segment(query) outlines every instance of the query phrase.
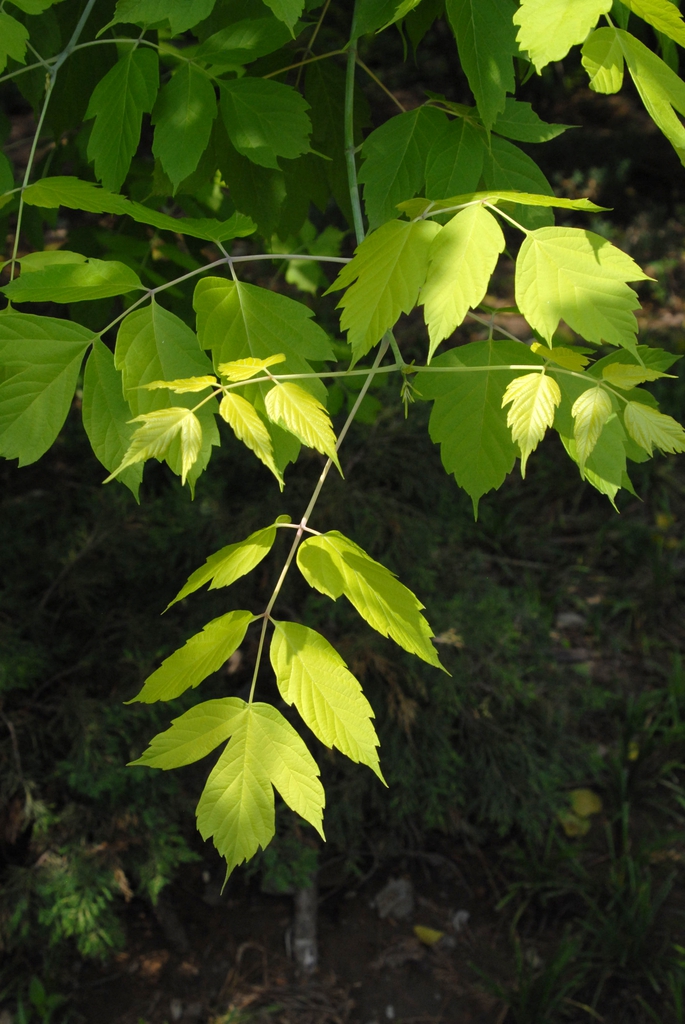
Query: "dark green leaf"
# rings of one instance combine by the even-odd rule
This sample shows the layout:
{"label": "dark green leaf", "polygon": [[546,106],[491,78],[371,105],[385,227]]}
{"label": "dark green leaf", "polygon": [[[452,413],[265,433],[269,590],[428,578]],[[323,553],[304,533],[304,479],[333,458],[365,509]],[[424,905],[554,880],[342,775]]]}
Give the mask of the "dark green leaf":
{"label": "dark green leaf", "polygon": [[435,139],[428,153],[426,168],[426,197],[432,199],[441,199],[456,195],[468,193],[476,189],[481,177],[484,158],[487,151],[487,144],[484,132],[463,118],[458,118],[448,123],[444,129]]}
{"label": "dark green leaf", "polygon": [[[113,471],[123,461],[136,425],[130,423],[132,413],[129,405],[124,398],[121,373],[115,368],[113,353],[97,338],[85,367],[83,388],[82,411],[84,427],[96,457],[109,472]],[[118,479],[130,489],[137,501],[144,468],[142,462],[133,465],[122,471]]]}
{"label": "dark green leaf", "polygon": [[230,140],[237,151],[258,165],[278,170],[278,157],[293,159],[308,151],[311,122],[306,112],[309,106],[296,90],[289,86],[269,80],[250,78],[243,78],[221,83],[221,111]]}
{"label": "dark green leaf", "polygon": [[217,108],[214,87],[204,72],[191,62],[186,62],[160,91],[152,116],[155,131],[152,149],[175,188],[195,170],[208,143]]}

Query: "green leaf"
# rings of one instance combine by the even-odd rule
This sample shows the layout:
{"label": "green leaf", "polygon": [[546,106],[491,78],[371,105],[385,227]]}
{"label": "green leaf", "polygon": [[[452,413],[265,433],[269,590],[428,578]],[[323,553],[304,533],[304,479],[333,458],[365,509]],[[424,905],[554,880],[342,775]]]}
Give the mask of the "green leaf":
{"label": "green leaf", "polygon": [[5,201],[9,201],[9,197],[4,201],[2,197],[4,193],[11,191],[14,187],[14,175],[12,165],[4,153],[0,152],[0,210]]}
{"label": "green leaf", "polygon": [[25,55],[26,47],[29,37],[29,32],[19,21],[0,10],[0,72],[5,69],[9,57],[21,64],[25,64]]}
{"label": "green leaf", "polygon": [[614,30],[621,45],[626,62],[636,87],[647,110],[657,126],[671,142],[681,162],[685,165],[685,129],[674,111],[685,115],[685,83],[655,54],[629,33],[619,30]]}
{"label": "green leaf", "polygon": [[274,524],[253,533],[243,541],[226,546],[207,558],[206,563],[193,573],[181,590],[169,604],[165,610],[196,591],[208,582],[210,590],[228,586],[254,569],[270,551],[276,538],[276,525]]}
{"label": "green leaf", "polygon": [[576,444],[577,459],[582,473],[588,458],[594,449],[606,423],[613,411],[611,399],[607,392],[598,385],[583,392],[575,401],[572,408],[572,413],[574,420],[574,437]]}
{"label": "green leaf", "polygon": [[[325,361],[335,358],[326,333],[312,320],[313,312],[301,303],[267,289],[223,278],[207,277],[199,281],[194,294],[193,302],[197,317],[198,334],[202,348],[211,349],[216,365],[253,358],[265,359],[277,354],[285,356],[279,371],[285,373],[312,373],[308,360]],[[317,378],[301,381],[301,386],[321,400],[325,399],[325,387]],[[262,389],[272,386],[268,381],[256,381],[257,386]]]}
{"label": "green leaf", "polygon": [[240,154],[231,143],[222,120],[215,122],[215,131],[219,123],[224,140],[220,150],[219,164],[224,180],[230,184],[230,198],[240,210],[255,221],[263,235],[268,239],[275,232],[282,214],[282,208],[286,199],[286,187],[284,174],[280,171],[258,165]]}
{"label": "green leaf", "polygon": [[238,648],[244,639],[248,626],[259,617],[248,611],[232,611],[213,620],[204,626],[201,632],[190,638],[184,646],[165,659],[161,666],[147,678],[140,692],[127,703],[151,703],[162,700],[167,701],[176,698],[191,688],[195,688],[206,678],[219,670]]}
{"label": "green leaf", "polygon": [[590,78],[590,88],[597,92],[604,94],[613,94],[618,92],[622,87],[624,75],[624,55],[620,40],[614,28],[608,27],[603,27],[591,33],[582,48],[582,63]]}
{"label": "green leaf", "polygon": [[484,124],[489,129],[504,110],[507,92],[513,93],[515,89],[513,57],[517,52],[513,19],[516,9],[512,0],[446,0],[447,15],[456,37],[461,65],[467,77]]}
{"label": "green leaf", "polygon": [[582,372],[588,364],[589,359],[583,352],[578,350],[556,345],[552,348],[534,341],[530,346],[532,350],[546,361],[557,365],[575,372]]}
{"label": "green leaf", "polygon": [[284,429],[294,434],[302,443],[327,455],[341,472],[336,449],[336,437],[324,406],[313,395],[294,383],[283,382],[277,384],[268,391],[265,398],[266,411],[270,419]]}
{"label": "green leaf", "polygon": [[426,164],[426,195],[438,199],[475,190],[480,182],[484,157],[487,147],[484,133],[464,118],[458,118],[449,122],[435,139],[428,153]]}
{"label": "green leaf", "polygon": [[514,378],[508,385],[502,400],[502,407],[512,404],[507,416],[507,424],[511,428],[513,440],[519,445],[521,456],[521,476],[525,477],[526,464],[531,453],[535,450],[554,420],[556,407],[561,403],[561,393],[556,380],[544,373],[535,372]]}
{"label": "green leaf", "polygon": [[37,15],[42,13],[56,3],[61,2],[61,0],[11,0],[13,6],[17,7],[26,14],[33,15]]}
{"label": "green leaf", "polygon": [[[123,395],[121,374],[115,369],[113,353],[96,337],[85,369],[83,386],[82,413],[84,427],[96,457],[108,471],[112,471],[121,463],[129,446],[134,429],[131,423],[131,410]],[[119,479],[130,489],[137,501],[143,473],[143,464],[136,464],[123,471]]]}
{"label": "green leaf", "polygon": [[354,259],[342,269],[329,291],[348,288],[337,307],[343,309],[340,326],[346,330],[355,361],[368,352],[396,322],[402,312],[409,313],[417,302],[419,291],[425,280],[431,242],[440,229],[438,225],[428,221],[406,222],[396,220],[387,223],[371,234],[356,248]]}
{"label": "green leaf", "polygon": [[229,425],[238,439],[244,443],[267,467],[275,476],[282,491],[284,478],[274,459],[274,451],[271,438],[265,425],[252,405],[240,395],[230,392],[222,398],[219,411],[221,416]]}
{"label": "green leaf", "polygon": [[137,24],[145,27],[168,22],[173,35],[178,35],[186,31],[205,19],[211,14],[216,0],[118,0],[115,16],[110,25],[121,23]]}
{"label": "green leaf", "polygon": [[237,151],[255,163],[267,168],[279,169],[278,157],[293,159],[309,151],[309,136],[311,132],[311,123],[307,113],[309,105],[294,88],[271,80],[245,77],[221,82],[221,112],[230,140]]}
{"label": "green leaf", "polygon": [[380,30],[392,18],[400,0],[357,0],[355,26],[355,38]]}
{"label": "green leaf", "polygon": [[682,14],[676,5],[670,0],[622,0],[630,10],[649,23],[659,32],[674,40],[682,46],[685,46],[685,24]]}
{"label": "green leaf", "polygon": [[364,203],[370,231],[396,216],[396,204],[403,200],[411,198],[422,188],[425,178],[426,156],[437,133],[441,132],[447,122],[446,115],[434,107],[423,106],[391,118],[369,135],[363,144],[362,151],[363,162],[359,174],[359,181],[364,184]]}
{"label": "green leaf", "polygon": [[397,580],[394,574],[366,554],[360,547],[337,531],[332,531],[318,536],[310,537],[300,545],[297,555],[297,563],[305,579],[311,586],[335,600],[344,594],[367,623],[382,635],[391,637],[398,645],[436,667],[442,667],[430,639],[433,635],[428,623],[421,613],[423,606],[412,592]]}
{"label": "green leaf", "polygon": [[281,696],[289,706],[294,703],[305,723],[319,740],[330,748],[335,747],[356,763],[363,763],[370,767],[382,781],[377,749],[379,741],[372,723],[374,713],[363,693],[359,683],[340,656],[324,637],[312,629],[300,624],[273,620],[274,632],[270,649],[270,657]]}
{"label": "green leaf", "polygon": [[218,368],[220,375],[233,382],[242,382],[254,377],[255,375],[273,365],[284,362],[285,357],[281,352],[262,359],[251,357],[220,364]]}
{"label": "green leaf", "polygon": [[198,393],[210,387],[216,387],[218,384],[217,378],[211,374],[206,376],[194,377],[179,379],[172,381],[165,381],[159,380],[141,385],[147,390],[153,390],[166,389],[178,394],[189,393]]}
{"label": "green leaf", "polygon": [[382,30],[386,28],[407,16],[412,11],[422,2],[419,0],[396,0],[395,7],[396,8],[391,17],[381,29]]}
{"label": "green leaf", "polygon": [[176,190],[179,184],[196,169],[201,157],[209,142],[212,125],[217,113],[217,107],[213,84],[204,72],[190,61],[182,65],[160,92],[152,114],[152,122],[155,127],[152,149]]}
{"label": "green leaf", "polygon": [[263,0],[278,19],[283,22],[292,30],[303,11],[305,5],[304,0]]}
{"label": "green leaf", "polygon": [[503,203],[513,203],[536,207],[556,207],[593,212],[600,212],[606,209],[595,205],[586,199],[572,200],[559,198],[553,195],[538,195],[515,191],[494,190],[480,191],[453,196],[442,200],[434,200],[419,198],[400,203],[397,207],[411,218],[415,218],[430,214],[448,211],[477,202],[486,202],[492,205]]}
{"label": "green leaf", "polygon": [[20,467],[35,462],[50,448],[62,427],[70,409],[84,353],[95,338],[92,333],[80,325],[65,320],[4,311],[0,319],[0,454],[7,459],[18,458]]}
{"label": "green leaf", "polygon": [[629,390],[644,382],[656,380],[667,375],[661,371],[652,368],[615,362],[605,366],[602,370],[602,377],[611,384],[625,390]]}
{"label": "green leaf", "polygon": [[42,302],[71,303],[125,294],[135,290],[144,290],[144,286],[134,271],[124,264],[116,261],[104,261],[91,258],[79,264],[70,262],[59,263],[22,275],[0,289],[12,302]]}
{"label": "green leaf", "polygon": [[[505,191],[520,191],[526,193],[539,193],[553,197],[553,191],[546,178],[532,159],[518,147],[504,139],[493,136],[490,141],[490,149],[485,155],[483,167],[483,180],[486,187],[494,190]],[[508,212],[525,227],[532,229],[553,224],[555,220],[550,210],[542,208],[527,210],[525,202],[509,209]]]}
{"label": "green leaf", "polygon": [[626,404],[624,412],[624,421],[627,432],[640,446],[651,455],[654,447],[668,453],[685,452],[685,430],[676,420],[640,402],[630,401]]}
{"label": "green leaf", "polygon": [[191,764],[210,753],[230,736],[245,707],[244,702],[238,698],[224,698],[207,701],[193,707],[178,718],[174,719],[170,728],[164,732],[155,736],[147,750],[135,761],[128,763],[132,765],[141,765],[166,770]]}
{"label": "green leaf", "polygon": [[510,139],[530,143],[542,143],[557,137],[564,132],[571,126],[563,124],[551,124],[543,121],[532,108],[531,104],[507,97],[503,113],[499,115],[493,126],[493,131]]}
{"label": "green leaf", "polygon": [[588,341],[634,348],[637,325],[633,312],[639,305],[636,293],[625,283],[630,280],[643,280],[648,278],[629,256],[595,233],[573,228],[546,227],[528,234],[519,252],[516,269],[516,302],[523,316],[550,344],[561,319]]}
{"label": "green leaf", "polygon": [[583,43],[601,15],[610,12],[613,0],[522,0],[521,5],[514,15],[514,23],[520,27],[517,38],[520,48],[528,53],[538,73],[549,63],[562,60],[574,45]]}
{"label": "green leaf", "polygon": [[524,343],[508,341],[485,341],[471,343],[449,351],[433,361],[432,367],[462,366],[483,368],[459,372],[421,372],[417,385],[422,397],[435,400],[429,424],[430,438],[441,446],[441,458],[446,471],[454,475],[457,483],[471,496],[476,513],[480,498],[490,490],[499,488],[514,465],[518,450],[512,439],[502,407],[502,397],[508,385],[518,371],[506,369],[507,365],[541,365],[542,361]]}
{"label": "green leaf", "polygon": [[205,61],[211,64],[225,66],[244,65],[283,47],[291,38],[291,34],[286,26],[270,17],[244,19],[229,25],[205,39],[195,52],[195,59]]}
{"label": "green leaf", "polygon": [[129,447],[121,464],[104,482],[109,482],[131,465],[154,458],[160,461],[166,459],[174,442],[178,441],[180,449],[182,484],[185,484],[189,472],[199,456],[202,446],[202,427],[200,421],[191,410],[185,408],[171,407],[164,409],[159,409],[136,417],[130,422],[139,422],[143,424],[134,431]]}
{"label": "green leaf", "polygon": [[480,205],[473,205],[459,212],[434,238],[429,253],[429,268],[425,284],[420,292],[430,339],[429,363],[440,341],[449,336],[464,319],[469,309],[478,305],[483,299],[500,254],[505,248],[505,238],[495,217]]}
{"label": "green leaf", "polygon": [[88,140],[88,159],[93,162],[96,175],[106,188],[117,191],[124,181],[139,143],[143,113],[152,111],[159,84],[159,69],[157,52],[145,47],[129,49],[120,56],[116,64],[100,81],[93,92],[85,115],[86,119],[96,118]]}
{"label": "green leaf", "polygon": [[228,874],[238,864],[254,855],[260,846],[265,847],[275,833],[273,785],[288,806],[315,827],[323,839],[322,817],[325,798],[317,767],[300,736],[275,708],[261,703],[246,704],[237,698],[227,698],[234,713],[231,722],[232,738],[209,778],[197,807],[198,829],[205,840],[211,836],[219,853],[226,858]]}

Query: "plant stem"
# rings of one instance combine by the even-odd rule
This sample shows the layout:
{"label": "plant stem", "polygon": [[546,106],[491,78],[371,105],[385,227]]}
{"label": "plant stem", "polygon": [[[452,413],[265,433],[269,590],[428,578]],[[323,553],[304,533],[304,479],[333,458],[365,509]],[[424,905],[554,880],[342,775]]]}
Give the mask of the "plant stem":
{"label": "plant stem", "polygon": [[341,55],[347,51],[342,50],[331,51],[321,55],[311,56],[298,62],[294,63],[262,76],[265,79],[269,79],[288,71],[297,68],[301,68],[309,64],[331,57]]}
{"label": "plant stem", "polygon": [[350,196],[354,227],[357,245],[363,241],[365,234],[358,187],[354,134],[354,98],[355,72],[357,60],[357,41],[355,35],[357,15],[357,6],[355,0],[355,4],[352,22],[347,64],[344,115],[345,152]]}
{"label": "plant stem", "polygon": [[356,60],[357,63],[369,76],[390,99],[394,102],[401,112],[406,112],[406,109],[403,105],[394,95],[375,74],[357,55]]}

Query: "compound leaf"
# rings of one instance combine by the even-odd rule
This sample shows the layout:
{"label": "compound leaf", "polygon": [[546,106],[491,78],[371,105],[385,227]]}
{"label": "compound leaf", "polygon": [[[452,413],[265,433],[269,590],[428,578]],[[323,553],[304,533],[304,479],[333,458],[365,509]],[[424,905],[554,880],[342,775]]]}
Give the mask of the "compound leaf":
{"label": "compound leaf", "polygon": [[247,611],[240,610],[227,613],[213,620],[204,626],[201,632],[190,638],[185,645],[166,658],[160,667],[148,677],[139,693],[127,703],[141,702],[148,703],[172,700],[191,688],[195,688],[210,675],[219,670],[238,648],[244,639],[248,626],[258,617]]}
{"label": "compound leaf", "polygon": [[624,412],[624,421],[627,432],[637,444],[651,455],[655,447],[667,453],[685,452],[685,430],[676,420],[640,402],[630,401],[626,404]]}
{"label": "compound leaf", "polygon": [[484,124],[489,129],[494,123],[498,114],[504,111],[507,92],[514,92],[515,84],[513,57],[517,52],[513,19],[516,9],[514,3],[509,0],[447,0],[446,7],[447,15],[456,37],[461,65],[467,77]]}
{"label": "compound leaf", "polygon": [[135,272],[125,264],[117,261],[105,261],[91,258],[82,262],[56,262],[41,269],[23,273],[1,289],[11,302],[45,302],[70,303],[121,295],[136,290],[144,290],[144,286]]}
{"label": "compound leaf", "polygon": [[[84,427],[96,457],[108,471],[114,470],[122,461],[129,447],[134,428],[131,422],[131,410],[123,395],[122,375],[115,367],[113,353],[96,337],[85,368],[83,386],[82,413]],[[130,489],[137,501],[143,473],[143,464],[134,464],[120,474],[120,481]]]}
{"label": "compound leaf", "polygon": [[630,280],[643,280],[648,278],[632,259],[599,235],[576,228],[546,227],[529,233],[521,246],[516,267],[516,302],[521,312],[531,325],[550,343],[561,319],[587,340],[634,348],[637,325],[633,312],[639,305],[636,293],[625,283]]}
{"label": "compound leaf", "polygon": [[521,5],[514,15],[514,23],[519,26],[517,41],[521,49],[527,52],[538,73],[550,62],[562,60],[574,45],[583,43],[601,15],[609,12],[612,6],[612,0],[522,0]]}
{"label": "compound leaf", "polygon": [[0,318],[0,364],[2,371],[0,386],[0,455],[8,459],[18,458],[20,467],[37,461],[53,444],[69,412],[84,355],[95,336],[85,328],[69,321],[33,315],[4,312]]}
{"label": "compound leaf", "polygon": [[396,220],[387,223],[371,234],[358,246],[350,263],[345,266],[329,290],[348,288],[338,305],[344,309],[340,325],[346,330],[355,361],[368,352],[396,322],[402,312],[409,313],[415,306],[421,286],[425,281],[430,245],[440,228],[430,221],[405,222]]}
{"label": "compound leaf", "polygon": [[254,163],[267,168],[279,169],[278,157],[293,159],[309,151],[309,137],[311,133],[311,124],[307,111],[310,106],[294,88],[271,80],[245,77],[221,83],[221,112],[230,140],[237,151]]}
{"label": "compound leaf", "polygon": [[300,624],[273,620],[274,632],[270,649],[270,657],[281,696],[288,705],[295,704],[305,723],[325,746],[337,748],[354,762],[368,765],[382,781],[377,749],[379,742],[372,721],[374,713],[363,693],[359,683],[340,656],[324,637],[312,629]]}
{"label": "compound leaf", "polygon": [[160,92],[152,114],[152,122],[155,127],[152,149],[175,188],[197,168],[200,158],[207,147],[217,109],[214,87],[205,73],[193,62],[185,62]]}
{"label": "compound leaf", "polygon": [[336,447],[336,439],[330,419],[324,407],[317,398],[293,382],[278,383],[267,392],[265,399],[266,412],[270,419],[284,429],[295,435],[302,443],[327,455],[340,471]]}
{"label": "compound leaf", "polygon": [[521,456],[521,476],[525,477],[526,464],[531,453],[535,450],[554,420],[556,407],[561,403],[561,393],[556,380],[544,373],[535,372],[514,378],[508,385],[502,400],[502,406],[512,404],[507,416],[507,424],[511,428],[513,440],[519,445]]}
{"label": "compound leaf", "polygon": [[574,437],[576,445],[577,460],[582,472],[588,459],[595,447],[605,425],[613,411],[612,401],[608,393],[598,385],[583,392],[575,401],[572,407],[572,413],[574,420]]}
{"label": "compound leaf", "polygon": [[505,238],[495,217],[480,205],[476,204],[457,213],[435,237],[429,252],[429,266],[425,284],[422,288],[420,302],[424,307],[424,314],[430,337],[429,362],[440,342],[449,336],[464,319],[469,308],[477,306],[482,300],[499,257],[505,246]]}
{"label": "compound leaf", "polygon": [[297,564],[306,580],[311,586],[335,600],[344,594],[369,625],[384,636],[389,636],[402,647],[430,664],[441,668],[437,654],[430,640],[433,634],[428,623],[421,613],[423,606],[412,592],[396,579],[394,574],[370,557],[356,544],[337,531],[331,531],[322,535],[309,538],[300,545],[297,556]]}
{"label": "compound leaf", "polygon": [[267,467],[275,476],[282,491],[283,479],[282,474],[275,462],[272,441],[267,429],[254,407],[243,397],[231,391],[222,398],[219,409],[220,415],[229,425],[238,439],[244,443]]}
{"label": "compound leaf", "polygon": [[131,465],[153,458],[160,460],[169,458],[171,446],[177,441],[180,454],[180,472],[183,485],[200,452],[203,440],[201,422],[190,409],[179,407],[163,408],[136,417],[130,422],[140,422],[141,426],[134,431],[129,447],[121,464],[104,482],[109,482]]}

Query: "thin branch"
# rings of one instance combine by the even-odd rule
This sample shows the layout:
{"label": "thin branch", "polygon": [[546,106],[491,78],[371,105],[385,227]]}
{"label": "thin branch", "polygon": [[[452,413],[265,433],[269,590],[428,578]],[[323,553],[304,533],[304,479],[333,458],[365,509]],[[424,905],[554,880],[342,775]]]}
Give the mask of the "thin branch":
{"label": "thin branch", "polygon": [[381,89],[397,106],[401,112],[407,112],[407,109],[394,95],[375,74],[357,55],[356,58],[356,62],[370,77]]}
{"label": "thin branch", "polygon": [[345,152],[350,198],[352,208],[353,220],[357,244],[361,243],[365,236],[357,176],[354,134],[354,98],[355,72],[357,57],[357,41],[355,36],[357,13],[357,6],[355,1],[347,63],[344,116],[344,128]]}
{"label": "thin branch", "polygon": [[342,50],[331,51],[321,55],[317,55],[300,61],[281,68],[277,70],[262,76],[263,79],[269,79],[293,69],[302,67],[320,60],[335,56],[340,55],[346,52],[343,48]]}

